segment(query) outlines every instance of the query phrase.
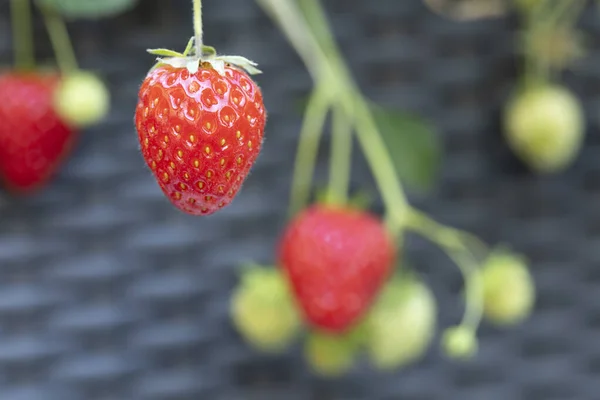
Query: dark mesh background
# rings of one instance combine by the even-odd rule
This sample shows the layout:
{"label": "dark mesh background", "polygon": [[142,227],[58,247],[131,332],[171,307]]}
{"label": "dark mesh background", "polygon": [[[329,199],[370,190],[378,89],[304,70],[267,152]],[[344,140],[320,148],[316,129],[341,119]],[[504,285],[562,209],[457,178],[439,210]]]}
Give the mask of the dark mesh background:
{"label": "dark mesh background", "polygon": [[[345,400],[537,400],[598,399],[600,368],[600,270],[600,214],[596,209],[600,198],[600,142],[597,138],[599,27],[592,12],[586,17],[592,53],[567,80],[584,99],[590,120],[586,147],[577,163],[565,174],[544,178],[532,176],[516,162],[501,140],[499,111],[514,82],[516,64],[512,42],[515,24],[508,19],[458,24],[432,15],[418,0],[326,0],[338,36],[362,87],[372,99],[416,111],[436,121],[446,149],[442,179],[432,196],[413,199],[443,221],[473,231],[492,242],[508,242],[530,257],[540,291],[535,316],[522,326],[502,332],[484,325],[478,359],[462,365],[443,360],[435,346],[423,362],[402,371],[382,375],[361,367],[344,380],[329,382],[316,379],[305,369],[298,349],[280,357],[265,357],[247,348],[228,322],[228,300],[236,279],[236,267],[245,260],[268,262],[285,214],[292,161],[300,120],[294,103],[310,89],[311,81],[292,50],[252,0],[205,1],[206,38],[222,52],[241,54],[259,62],[265,73],[257,78],[263,89],[270,116],[264,150],[244,188],[232,206],[209,218],[190,218],[170,207],[142,161],[132,121],[138,87],[153,59],[144,50],[150,47],[182,48],[191,34],[190,1],[143,0],[138,10],[111,20],[70,24],[83,66],[100,70],[113,92],[113,112],[108,120],[84,133],[79,147],[55,182],[39,196],[16,200],[3,193],[0,198],[0,400],[180,400],[184,399]],[[461,311],[459,274],[440,252],[420,240],[410,240],[408,253],[440,299],[442,325],[457,321]],[[0,61],[12,60],[7,0],[0,1]],[[357,158],[354,184],[373,187],[363,161]],[[51,55],[42,27],[38,24],[40,56]]]}

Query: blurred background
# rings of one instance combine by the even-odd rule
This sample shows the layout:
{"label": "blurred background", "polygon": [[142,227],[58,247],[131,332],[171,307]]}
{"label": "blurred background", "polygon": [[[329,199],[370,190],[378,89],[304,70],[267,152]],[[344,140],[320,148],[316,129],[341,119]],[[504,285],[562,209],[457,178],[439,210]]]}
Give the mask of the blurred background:
{"label": "blurred background", "polygon": [[[435,344],[425,359],[401,371],[385,373],[359,367],[343,379],[324,380],[309,373],[298,349],[278,356],[268,356],[252,351],[233,329],[228,316],[230,294],[237,282],[239,265],[247,261],[272,263],[275,243],[285,221],[290,180],[301,117],[298,105],[312,87],[311,79],[289,44],[253,0],[204,0],[205,41],[225,54],[240,54],[258,62],[264,73],[255,78],[263,91],[269,116],[263,152],[239,196],[230,206],[211,217],[192,218],[170,206],[143,162],[133,121],[138,88],[153,61],[146,48],[182,49],[192,33],[190,0],[141,0],[135,8],[107,20],[68,22],[81,66],[97,72],[108,83],[112,98],[110,117],[85,131],[75,151],[55,180],[39,194],[21,198],[0,191],[0,400],[195,400],[199,399],[324,400],[595,400],[600,389],[600,269],[600,211],[600,141],[597,133],[600,80],[600,20],[595,10],[584,14],[580,24],[587,33],[589,54],[564,76],[566,84],[582,99],[587,118],[585,145],[575,163],[563,172],[549,176],[535,175],[520,163],[502,139],[501,111],[519,76],[515,38],[518,23],[514,15],[460,22],[437,15],[420,0],[325,0],[336,35],[361,88],[374,101],[417,113],[434,123],[444,149],[440,175],[431,193],[410,195],[413,202],[441,221],[474,232],[488,241],[506,243],[528,256],[538,288],[538,300],[532,317],[519,327],[502,330],[483,324],[478,357],[463,364],[443,358]],[[441,252],[420,240],[409,238],[406,252],[438,298],[441,327],[461,318],[461,276]],[[0,0],[0,63],[7,66],[13,61],[8,0]],[[353,186],[374,190],[371,176],[363,160],[356,156]],[[39,61],[53,54],[38,17],[35,24]],[[319,176],[324,177],[327,166],[322,162]]]}

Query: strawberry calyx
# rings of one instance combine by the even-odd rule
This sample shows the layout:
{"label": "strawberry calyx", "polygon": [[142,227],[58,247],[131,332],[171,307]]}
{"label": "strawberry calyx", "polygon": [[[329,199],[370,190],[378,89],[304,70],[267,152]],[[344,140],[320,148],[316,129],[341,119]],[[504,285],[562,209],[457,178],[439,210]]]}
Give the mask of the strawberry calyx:
{"label": "strawberry calyx", "polygon": [[194,74],[203,66],[209,65],[217,71],[221,75],[225,75],[225,66],[232,65],[240,68],[252,75],[263,73],[257,67],[258,64],[244,57],[235,55],[219,55],[214,47],[203,45],[201,46],[202,54],[197,54],[195,43],[195,37],[191,37],[183,53],[178,52],[168,49],[161,48],[157,49],[150,49],[146,51],[153,55],[159,56],[153,69],[165,65],[169,65],[178,68],[187,68],[190,73]]}

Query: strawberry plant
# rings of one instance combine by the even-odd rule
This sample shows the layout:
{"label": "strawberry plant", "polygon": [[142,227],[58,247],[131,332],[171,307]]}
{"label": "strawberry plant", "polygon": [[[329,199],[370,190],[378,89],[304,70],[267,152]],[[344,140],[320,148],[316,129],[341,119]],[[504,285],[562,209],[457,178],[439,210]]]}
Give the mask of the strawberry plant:
{"label": "strawberry plant", "polygon": [[203,44],[202,13],[201,0],[194,0],[194,26],[195,34],[182,54],[165,48],[148,51],[161,57],[145,78],[140,90],[135,120],[143,157],[165,195],[181,211],[194,215],[210,215],[231,203],[240,189],[261,151],[266,120],[266,113],[260,89],[248,74],[260,73],[255,63],[240,56],[219,56],[214,48]]}
{"label": "strawberry plant", "polygon": [[[339,50],[319,0],[257,0],[298,53],[313,79],[314,87],[305,106],[291,188],[289,220],[282,234],[275,254],[276,272],[289,282],[288,290],[303,324],[306,361],[315,373],[329,377],[339,376],[350,370],[363,352],[376,369],[399,368],[418,361],[431,347],[437,328],[437,305],[433,294],[416,272],[408,268],[404,256],[405,237],[414,233],[423,236],[443,250],[462,272],[465,284],[465,311],[462,320],[441,333],[441,348],[448,357],[465,360],[475,356],[478,348],[477,330],[484,315],[500,325],[519,322],[531,312],[535,297],[534,286],[522,257],[504,249],[502,262],[494,262],[496,251],[474,235],[439,223],[409,203],[401,181],[414,189],[426,189],[432,184],[439,156],[439,150],[431,125],[416,117],[383,109],[367,100],[358,87]],[[351,159],[354,138],[370,168],[384,207],[381,217],[355,201],[357,194],[350,191]],[[316,157],[325,128],[325,122],[331,113],[331,142],[328,185],[325,190],[317,189],[313,181]],[[231,317],[240,328],[239,303],[233,302]],[[299,329],[296,320],[287,324],[276,324],[284,332]],[[522,295],[520,301],[510,302],[511,288],[517,288]],[[258,321],[262,316],[260,307],[248,307],[246,313],[253,309]],[[244,288],[244,283],[233,292],[237,300]],[[250,333],[238,328],[242,336],[250,340]]]}
{"label": "strawberry plant", "polygon": [[0,92],[11,94],[0,105],[0,176],[9,191],[21,194],[30,193],[45,186],[55,175],[77,142],[78,130],[98,122],[109,110],[109,94],[102,82],[95,75],[79,70],[66,27],[50,0],[35,2],[41,11],[55,54],[59,71],[38,69],[35,62],[30,0],[12,0],[11,7],[15,57],[15,68],[0,73]]}
{"label": "strawberry plant", "polygon": [[586,4],[586,0],[576,0],[567,2],[558,0],[515,0],[515,6],[522,18],[523,29],[519,37],[519,41],[524,59],[524,69],[522,79],[512,96],[505,110],[504,124],[506,140],[514,153],[534,171],[545,174],[560,172],[571,165],[579,153],[585,134],[584,114],[579,99],[558,81],[560,72],[569,67],[584,54],[581,36],[575,27],[575,23]]}

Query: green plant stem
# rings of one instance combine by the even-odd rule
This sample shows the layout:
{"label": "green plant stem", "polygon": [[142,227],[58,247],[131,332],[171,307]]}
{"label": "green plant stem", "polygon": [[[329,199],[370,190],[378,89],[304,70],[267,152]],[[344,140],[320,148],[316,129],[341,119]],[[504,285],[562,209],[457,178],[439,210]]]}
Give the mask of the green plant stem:
{"label": "green plant stem", "polygon": [[196,56],[201,57],[203,53],[203,30],[202,7],[202,0],[193,0],[193,12],[194,30],[195,38]]}
{"label": "green plant stem", "polygon": [[324,10],[319,0],[303,0],[304,11],[310,18],[312,22],[313,32],[317,32],[323,46],[321,49],[324,57],[329,61],[331,78],[337,76],[340,82],[337,84],[345,90],[340,93],[350,93],[346,96],[341,96],[344,100],[342,104],[349,116],[354,114],[357,137],[373,173],[387,210],[388,215],[393,219],[391,227],[394,234],[398,234],[404,223],[404,217],[409,207],[401,183],[387,149],[368,105],[359,89],[355,83],[349,70],[344,62],[331,30]]}
{"label": "green plant stem", "polygon": [[412,210],[407,219],[407,228],[412,230],[421,235],[442,248],[459,268],[465,282],[466,292],[466,306],[461,325],[465,326],[476,332],[482,317],[483,309],[483,288],[481,274],[478,268],[478,264],[476,260],[465,241],[464,233],[456,229],[444,226],[433,220],[426,215],[415,210]]}
{"label": "green plant stem", "polygon": [[29,70],[35,68],[34,44],[30,0],[11,0],[11,19],[13,34],[15,65],[16,69],[21,70]]}
{"label": "green plant stem", "polygon": [[56,10],[48,6],[44,6],[40,5],[39,7],[42,13],[59,68],[63,74],[68,74],[76,71],[79,69],[76,56],[73,47],[67,28],[63,20]]}
{"label": "green plant stem", "polygon": [[[539,35],[543,36],[543,33],[562,29],[566,30],[573,29],[573,26],[585,6],[587,0],[555,1],[547,0],[541,2],[539,6],[531,13],[527,16],[525,22],[526,36],[535,36]],[[548,82],[554,73],[561,71],[555,71],[537,54],[535,54],[529,46],[524,46],[526,50],[525,59],[525,68],[524,79],[526,85],[531,85]]]}
{"label": "green plant stem", "polygon": [[330,107],[330,93],[326,84],[318,84],[313,91],[308,102],[301,130],[299,136],[299,140],[295,162],[290,198],[290,205],[289,216],[291,217],[304,207],[308,201],[310,195],[310,191],[319,145],[328,111]]}
{"label": "green plant stem", "polygon": [[288,0],[255,0],[272,19],[282,32],[301,58],[312,77],[315,82],[321,79],[322,71],[326,66],[322,65],[324,60],[322,55],[315,53],[315,49],[320,49],[319,44],[313,36],[314,35],[307,34],[310,30],[306,24],[300,16],[300,12],[297,6]]}
{"label": "green plant stem", "polygon": [[[356,134],[384,201],[386,209],[393,219],[395,230],[400,231],[408,206],[407,201],[392,161],[368,106],[354,82],[338,51],[334,47],[327,55],[315,38],[310,27],[302,17],[302,14],[296,4],[289,0],[257,0],[275,20],[305,62],[314,77],[328,84],[332,93],[343,93],[337,99],[344,110],[348,115],[354,115]],[[324,18],[316,18],[312,21],[313,29],[318,29],[322,34],[333,38]],[[324,14],[318,2],[306,2],[305,6],[311,7],[309,12]]]}
{"label": "green plant stem", "polygon": [[344,205],[347,203],[351,169],[352,141],[352,128],[349,117],[340,106],[334,107],[332,119],[332,135],[330,165],[329,175],[330,177],[329,186],[328,201],[333,204]]}

